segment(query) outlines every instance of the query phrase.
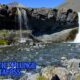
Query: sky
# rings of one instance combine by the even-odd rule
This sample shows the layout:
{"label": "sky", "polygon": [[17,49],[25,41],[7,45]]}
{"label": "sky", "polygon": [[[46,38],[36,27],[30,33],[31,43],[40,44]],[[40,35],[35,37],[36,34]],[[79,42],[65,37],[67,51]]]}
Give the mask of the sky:
{"label": "sky", "polygon": [[52,8],[57,6],[63,3],[65,0],[0,0],[1,5],[2,4],[5,4],[13,2],[17,2],[24,5],[24,6],[29,7],[38,8],[43,7]]}

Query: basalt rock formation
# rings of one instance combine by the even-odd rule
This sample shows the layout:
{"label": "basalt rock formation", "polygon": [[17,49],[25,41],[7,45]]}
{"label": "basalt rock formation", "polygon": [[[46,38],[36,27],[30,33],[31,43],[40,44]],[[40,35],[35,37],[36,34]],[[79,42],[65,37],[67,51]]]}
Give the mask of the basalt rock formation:
{"label": "basalt rock formation", "polygon": [[[25,10],[27,15],[26,15],[28,19],[27,20],[26,22],[28,26],[29,31],[30,30],[32,30],[32,33],[35,35],[49,34],[61,31],[66,29],[75,28],[73,27],[78,27],[78,16],[77,12],[76,12],[71,9],[63,10],[65,9],[57,10],[59,9],[55,9],[39,8],[24,8],[18,7]],[[20,29],[18,22],[19,22],[17,17],[18,17],[17,7],[9,7],[6,5],[1,5],[0,8],[0,29],[13,29],[15,30]],[[26,29],[26,28],[23,24],[24,23],[21,23],[22,25],[22,29]]]}
{"label": "basalt rock formation", "polygon": [[60,10],[54,9],[50,9],[42,8],[40,9],[34,9],[28,10],[27,14],[28,12],[28,18],[29,22],[30,26],[29,24],[30,27],[33,31],[33,33],[38,33],[36,34],[40,33],[38,34],[49,33],[47,34],[58,32],[62,30],[71,28],[79,26],[78,25],[78,17],[77,13],[70,9],[66,10],[66,11],[62,9]]}

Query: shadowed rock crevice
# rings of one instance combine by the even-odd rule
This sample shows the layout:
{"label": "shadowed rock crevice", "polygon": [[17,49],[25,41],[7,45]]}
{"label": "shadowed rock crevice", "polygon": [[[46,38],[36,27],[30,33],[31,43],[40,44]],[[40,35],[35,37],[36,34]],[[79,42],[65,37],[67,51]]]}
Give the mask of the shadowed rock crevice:
{"label": "shadowed rock crevice", "polygon": [[51,80],[60,80],[58,76],[56,75],[54,76],[53,76]]}

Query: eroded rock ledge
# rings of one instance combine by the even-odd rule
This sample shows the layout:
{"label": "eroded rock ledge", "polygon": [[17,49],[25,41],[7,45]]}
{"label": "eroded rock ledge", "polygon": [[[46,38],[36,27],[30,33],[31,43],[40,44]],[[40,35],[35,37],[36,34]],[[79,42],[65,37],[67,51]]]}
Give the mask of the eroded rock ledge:
{"label": "eroded rock ledge", "polygon": [[[76,12],[71,9],[64,9],[62,8],[61,10],[55,9],[39,8],[23,8],[19,7],[22,9],[25,9],[26,10],[27,18],[28,18],[26,22],[28,26],[28,29],[31,29],[33,34],[36,35],[49,34],[61,31],[61,30],[68,29],[76,27],[78,27],[78,16],[77,12]],[[0,29],[19,29],[18,18],[17,20],[18,15],[17,11],[17,7],[9,7],[6,5],[1,5],[0,8]],[[23,29],[27,29],[26,28],[23,24],[22,27]]]}
{"label": "eroded rock ledge", "polygon": [[[26,13],[26,16],[27,20],[25,20],[25,23],[27,23],[27,27],[28,27],[27,29],[25,25],[24,27],[24,23],[23,16],[22,17],[22,24],[21,22],[22,26],[21,24],[22,30],[23,28],[22,32],[23,34],[23,30],[28,30],[29,30],[33,33],[27,34],[26,32],[25,35],[29,35],[28,38],[29,38],[36,42],[36,41],[39,42],[39,41],[42,42],[61,42],[72,41],[74,40],[76,35],[78,31],[78,16],[77,12],[73,11],[75,10],[69,9],[64,9],[64,8],[57,10],[59,9],[55,9],[41,8],[28,8],[20,7],[14,6],[16,7],[12,7],[5,5],[0,5],[0,29],[4,30],[3,29],[11,30],[15,31],[15,33],[14,33],[17,39],[19,36],[16,35],[16,29],[17,30],[21,29],[20,28],[18,17],[19,17],[19,13],[17,9],[18,8],[22,11],[23,9]],[[0,36],[2,37],[1,39],[5,36]],[[18,35],[20,34],[18,31]],[[23,35],[24,37],[24,34]]]}

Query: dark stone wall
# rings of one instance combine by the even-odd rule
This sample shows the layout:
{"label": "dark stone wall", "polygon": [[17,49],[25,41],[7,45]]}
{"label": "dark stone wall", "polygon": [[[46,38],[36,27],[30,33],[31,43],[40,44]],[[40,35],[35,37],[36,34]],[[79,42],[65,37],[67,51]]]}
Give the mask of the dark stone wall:
{"label": "dark stone wall", "polygon": [[9,9],[8,6],[4,5],[0,7],[0,29],[17,29],[17,23],[16,16],[18,15],[15,14],[16,10],[16,8]]}
{"label": "dark stone wall", "polygon": [[46,33],[49,34],[61,31],[62,30],[71,28],[78,27],[78,16],[77,12],[75,12],[71,9],[66,10],[68,11],[60,11],[56,9],[50,9],[42,8],[40,9],[32,9],[27,11],[28,15],[28,19],[29,27],[33,30],[33,34],[36,34],[37,32],[37,36],[38,35]]}
{"label": "dark stone wall", "polygon": [[[60,10],[55,9],[39,8],[25,8],[28,20],[27,25],[28,23],[28,29],[31,29],[33,34],[36,35],[41,35],[45,33],[46,35],[46,33],[49,34],[61,31],[62,30],[71,28],[76,27],[78,27],[78,16],[77,12],[76,12],[71,9],[69,9],[65,11],[64,9]],[[0,29],[19,29],[18,19],[17,17],[18,15],[16,9],[17,11],[16,7],[12,8],[7,7],[9,6],[4,5],[0,7]],[[27,29],[23,26],[22,27],[23,29]]]}

